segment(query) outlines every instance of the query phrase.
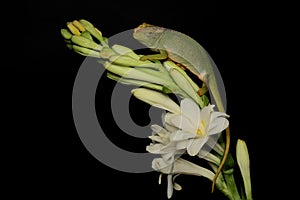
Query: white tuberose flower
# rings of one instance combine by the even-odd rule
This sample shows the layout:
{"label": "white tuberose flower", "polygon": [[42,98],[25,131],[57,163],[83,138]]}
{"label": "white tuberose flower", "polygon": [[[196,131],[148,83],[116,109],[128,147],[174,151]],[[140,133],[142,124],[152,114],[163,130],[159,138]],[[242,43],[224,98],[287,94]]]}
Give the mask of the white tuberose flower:
{"label": "white tuberose flower", "polygon": [[[187,150],[185,149],[176,149],[177,142],[171,141],[172,135],[176,134],[177,128],[170,126],[166,124],[164,128],[155,124],[151,126],[152,131],[152,136],[149,136],[150,139],[152,139],[152,143],[146,147],[147,151],[154,154],[161,154],[162,158],[158,158],[154,159],[152,165],[153,169],[161,172],[167,174],[168,187],[167,188],[167,197],[170,199],[173,193],[173,189],[177,190],[181,190],[181,186],[175,182],[175,178],[180,174],[175,175],[173,174],[174,164],[178,158]],[[161,179],[162,173],[159,179],[159,183],[161,183]]]}
{"label": "white tuberose flower", "polygon": [[152,136],[149,136],[150,139],[152,139],[152,143],[146,147],[146,150],[151,153],[156,154],[161,154],[161,155],[165,162],[171,166],[176,158],[177,157],[179,157],[187,150],[183,149],[177,149],[177,141],[171,141],[171,138],[178,129],[175,128],[170,126],[161,127],[155,124],[151,126],[152,131],[153,129]]}
{"label": "white tuberose flower", "polygon": [[165,122],[180,129],[176,133],[172,139],[173,141],[177,141],[177,148],[181,149],[185,147],[189,155],[194,156],[199,153],[206,142],[215,135],[222,132],[229,124],[228,120],[226,119],[227,115],[221,112],[215,112],[213,109],[214,105],[209,105],[200,110],[199,106],[191,99],[186,98],[181,101],[181,114],[167,113],[165,117]]}

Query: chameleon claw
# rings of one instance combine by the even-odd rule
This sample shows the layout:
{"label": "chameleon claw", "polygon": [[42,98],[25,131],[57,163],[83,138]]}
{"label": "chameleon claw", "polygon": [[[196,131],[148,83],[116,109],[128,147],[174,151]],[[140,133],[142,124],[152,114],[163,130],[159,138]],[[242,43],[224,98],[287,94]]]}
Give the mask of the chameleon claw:
{"label": "chameleon claw", "polygon": [[200,87],[199,90],[197,92],[199,96],[201,96],[205,94],[208,90],[208,88],[206,84],[204,82],[201,89]]}

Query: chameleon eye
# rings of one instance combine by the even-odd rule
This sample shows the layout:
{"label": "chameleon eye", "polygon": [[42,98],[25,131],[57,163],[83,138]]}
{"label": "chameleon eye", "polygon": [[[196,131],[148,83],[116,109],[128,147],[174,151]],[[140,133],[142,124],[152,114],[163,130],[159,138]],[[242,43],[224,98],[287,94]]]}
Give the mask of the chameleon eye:
{"label": "chameleon eye", "polygon": [[153,31],[150,31],[145,34],[149,37],[151,37],[153,35]]}

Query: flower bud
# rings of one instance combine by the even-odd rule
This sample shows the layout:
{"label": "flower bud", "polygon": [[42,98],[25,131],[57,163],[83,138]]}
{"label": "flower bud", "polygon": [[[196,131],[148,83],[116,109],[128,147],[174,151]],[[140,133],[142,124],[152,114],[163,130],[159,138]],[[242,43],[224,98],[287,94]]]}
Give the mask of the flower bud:
{"label": "flower bud", "polygon": [[99,52],[86,48],[76,45],[72,45],[72,49],[77,53],[82,55],[85,56],[100,58]]}
{"label": "flower bud", "polygon": [[98,40],[102,43],[103,41],[102,33],[97,29],[93,26],[93,24],[86,20],[82,19],[80,20],[79,21],[88,32]]}
{"label": "flower bud", "polygon": [[71,23],[81,32],[84,32],[86,29],[84,27],[79,21],[75,20]]}
{"label": "flower bud", "polygon": [[71,33],[74,35],[80,36],[81,33],[80,32],[71,22],[67,22],[67,26]]}
{"label": "flower bud", "polygon": [[150,89],[142,88],[136,88],[138,89],[134,89],[131,91],[134,96],[139,99],[151,105],[159,108],[164,109],[173,113],[178,114],[180,113],[180,107],[167,95],[160,92],[155,91]]}
{"label": "flower bud", "polygon": [[75,44],[79,46],[88,48],[93,50],[97,50],[101,51],[102,47],[102,46],[86,38],[81,36],[73,35],[71,39],[71,41]]}
{"label": "flower bud", "polygon": [[127,47],[120,45],[115,44],[115,46],[114,44],[111,48],[116,52],[121,55],[126,55],[133,58],[134,59],[139,60],[140,58],[133,50]]}
{"label": "flower bud", "polygon": [[244,140],[238,139],[237,142],[236,148],[236,152],[237,162],[241,172],[244,183],[245,193],[248,200],[252,199],[251,185],[250,174],[250,162],[248,150],[246,144]]}
{"label": "flower bud", "polygon": [[202,108],[206,105],[204,103],[200,97],[197,93],[193,88],[189,81],[186,78],[182,73],[177,70],[179,69],[171,68],[169,72],[170,76],[172,77],[174,81],[178,86],[180,88],[189,96],[196,102],[198,103],[201,108]]}
{"label": "flower bud", "polygon": [[61,29],[61,35],[62,35],[64,39],[69,40],[70,40],[72,36],[72,32],[71,34],[70,31],[66,29]]}

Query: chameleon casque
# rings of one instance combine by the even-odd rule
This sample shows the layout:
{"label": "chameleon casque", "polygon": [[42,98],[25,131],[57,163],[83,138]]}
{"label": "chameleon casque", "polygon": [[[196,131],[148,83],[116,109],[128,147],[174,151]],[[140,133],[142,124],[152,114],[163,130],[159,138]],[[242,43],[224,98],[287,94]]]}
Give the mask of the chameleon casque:
{"label": "chameleon casque", "polygon": [[[224,106],[222,102],[216,79],[213,69],[213,66],[209,56],[205,49],[196,41],[190,37],[182,33],[166,28],[143,23],[134,29],[133,37],[141,43],[153,50],[160,53],[156,54],[146,55],[141,57],[141,60],[158,60],[169,59],[179,64],[198,77],[202,81],[205,83],[210,91],[218,109],[221,112],[225,112]],[[227,158],[229,153],[230,139],[230,134],[229,127],[227,127],[226,132],[226,145],[223,157],[217,170],[212,184],[212,193],[214,190],[214,185],[217,178]]]}

